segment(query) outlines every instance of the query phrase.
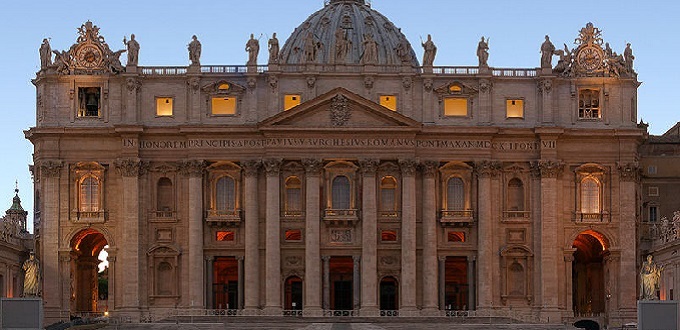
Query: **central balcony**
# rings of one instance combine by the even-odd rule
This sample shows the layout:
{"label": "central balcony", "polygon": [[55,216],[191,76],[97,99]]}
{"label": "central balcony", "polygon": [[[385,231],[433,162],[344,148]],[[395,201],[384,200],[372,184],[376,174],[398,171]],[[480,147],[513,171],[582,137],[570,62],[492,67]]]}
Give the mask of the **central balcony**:
{"label": "central balcony", "polygon": [[104,223],[107,219],[107,212],[103,210],[95,211],[83,211],[75,210],[71,212],[71,220],[75,223],[87,223],[91,224],[94,223]]}
{"label": "central balcony", "polygon": [[323,219],[326,224],[330,226],[352,226],[359,221],[359,211],[356,209],[327,209],[324,211],[324,215]]}
{"label": "central balcony", "polygon": [[468,227],[472,225],[475,221],[474,216],[474,210],[440,210],[440,222],[443,226],[464,227]]}
{"label": "central balcony", "polygon": [[597,213],[589,213],[575,212],[574,215],[573,221],[579,223],[577,222],[586,223],[610,223],[610,216],[609,212],[604,211]]}
{"label": "central balcony", "polygon": [[213,226],[239,226],[242,220],[242,213],[240,209],[236,209],[234,210],[210,210],[206,211],[206,222]]}

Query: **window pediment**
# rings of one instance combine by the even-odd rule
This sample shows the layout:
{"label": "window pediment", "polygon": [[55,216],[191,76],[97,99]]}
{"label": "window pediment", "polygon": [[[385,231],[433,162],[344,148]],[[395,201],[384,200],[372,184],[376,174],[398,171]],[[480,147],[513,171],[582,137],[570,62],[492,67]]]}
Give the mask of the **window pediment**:
{"label": "window pediment", "polygon": [[223,95],[227,96],[230,95],[234,95],[234,96],[243,94],[246,90],[246,88],[238,84],[225,80],[220,80],[210,84],[206,85],[201,88],[203,92],[211,96],[219,96]]}
{"label": "window pediment", "polygon": [[472,86],[459,81],[452,81],[433,89],[441,101],[445,97],[469,97],[478,94],[479,90]]}

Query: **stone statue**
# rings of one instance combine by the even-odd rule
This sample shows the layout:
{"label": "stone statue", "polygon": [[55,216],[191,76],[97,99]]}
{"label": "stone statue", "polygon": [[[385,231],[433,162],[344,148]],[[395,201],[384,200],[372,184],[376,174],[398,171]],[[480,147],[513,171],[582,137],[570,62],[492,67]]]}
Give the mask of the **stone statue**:
{"label": "stone statue", "polygon": [[425,42],[421,42],[424,49],[423,60],[422,66],[432,66],[436,55],[437,49],[436,45],[433,43],[432,38],[430,34],[428,34],[427,41]]}
{"label": "stone statue", "polygon": [[119,50],[115,52],[113,51],[107,46],[104,50],[105,52],[105,65],[111,73],[119,73],[124,71],[124,68],[121,63],[120,59],[120,55],[127,50]]}
{"label": "stone statue", "polygon": [[70,68],[70,55],[68,51],[60,51],[54,50],[53,52],[55,55],[55,59],[56,71],[60,74],[66,74],[69,72]]}
{"label": "stone statue", "polygon": [[201,44],[198,40],[196,35],[192,35],[192,40],[188,45],[189,58],[191,62],[191,65],[200,65],[201,48]]}
{"label": "stone statue", "polygon": [[631,45],[630,43],[627,43],[626,47],[623,54],[624,59],[626,68],[627,69],[629,73],[633,73],[633,62],[635,58],[632,52]]}
{"label": "stone statue", "polygon": [[570,69],[572,58],[572,54],[567,45],[564,43],[564,50],[558,50],[554,53],[559,56],[558,62],[553,71],[566,76],[570,74]]}
{"label": "stone statue", "polygon": [[33,251],[31,251],[28,259],[22,264],[22,269],[25,273],[23,291],[23,297],[40,297],[40,265],[39,260],[37,260]]}
{"label": "stone statue", "polygon": [[640,300],[657,300],[656,290],[658,290],[660,281],[661,273],[664,267],[659,267],[653,260],[653,255],[647,255],[647,261],[643,263],[640,272]]}
{"label": "stone statue", "polygon": [[41,63],[41,69],[44,69],[51,65],[52,65],[52,52],[51,47],[47,38],[44,38],[39,50]]}
{"label": "stone statue", "polygon": [[278,63],[279,53],[279,41],[276,36],[276,33],[273,33],[273,35],[271,39],[270,38],[268,42],[269,56],[269,63]]}
{"label": "stone statue", "polygon": [[555,47],[551,42],[548,35],[546,35],[545,40],[541,46],[541,68],[552,68],[552,57],[555,53]]}
{"label": "stone statue", "polygon": [[484,37],[480,37],[482,38],[478,44],[477,50],[477,54],[479,61],[479,67],[488,67],[488,59],[489,55],[488,50],[489,49],[488,42],[489,39],[486,40],[486,42]]}
{"label": "stone statue", "polygon": [[364,53],[362,57],[362,64],[377,64],[378,59],[378,55],[377,44],[372,35],[370,34],[365,34],[363,42],[364,49]]}
{"label": "stone statue", "polygon": [[320,46],[314,38],[313,34],[309,31],[304,42],[304,51],[306,62],[316,62],[317,54],[317,49],[321,47]]}
{"label": "stone statue", "polygon": [[[403,63],[407,64],[411,62],[413,58],[409,44],[405,37],[402,37],[400,41],[395,49],[397,56],[401,59],[402,63]],[[435,53],[436,51],[436,46],[435,48]]]}
{"label": "stone statue", "polygon": [[254,34],[251,34],[249,40],[247,41],[245,49],[248,53],[249,54],[247,64],[249,66],[253,66],[257,65],[257,58],[259,53],[260,45],[259,47],[259,42],[258,40],[254,38]]}
{"label": "stone statue", "polygon": [[352,46],[352,41],[348,39],[345,30],[341,28],[337,28],[335,34],[336,45],[335,48],[335,63],[343,63],[346,59],[348,53]]}
{"label": "stone statue", "polygon": [[613,57],[614,55],[613,51],[610,46],[608,42],[606,42],[605,45],[605,56],[608,58]]}
{"label": "stone statue", "polygon": [[127,47],[127,65],[132,65],[136,66],[138,63],[138,56],[140,47],[139,43],[135,40],[135,35],[131,34],[129,42],[124,36],[123,42]]}

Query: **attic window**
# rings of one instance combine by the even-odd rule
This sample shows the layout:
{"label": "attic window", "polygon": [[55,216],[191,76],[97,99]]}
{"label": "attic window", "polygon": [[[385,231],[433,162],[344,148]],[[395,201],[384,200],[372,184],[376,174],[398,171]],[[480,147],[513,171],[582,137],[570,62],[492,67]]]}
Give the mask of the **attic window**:
{"label": "attic window", "polygon": [[173,114],[173,98],[171,97],[157,97],[156,100],[156,116],[172,116]]}
{"label": "attic window", "polygon": [[301,103],[301,95],[297,94],[289,94],[284,96],[284,111],[290,110],[291,108],[295,107]]}
{"label": "attic window", "polygon": [[220,96],[218,97],[212,97],[212,115],[236,115],[236,97],[230,97]]}
{"label": "attic window", "polygon": [[466,98],[454,97],[444,98],[444,115],[448,117],[454,117],[452,116],[460,117],[464,117],[468,115],[468,101]]}
{"label": "attic window", "polygon": [[506,102],[506,117],[509,118],[523,118],[524,116],[524,100],[520,99],[507,99]]}
{"label": "attic window", "polygon": [[393,95],[382,95],[384,96],[380,96],[380,105],[389,109],[393,111],[397,111],[397,97]]}
{"label": "attic window", "polygon": [[462,87],[459,85],[453,84],[449,86],[449,92],[458,94],[462,93]]}
{"label": "attic window", "polygon": [[223,83],[218,86],[218,90],[222,91],[226,91],[230,89],[232,87],[227,83]]}

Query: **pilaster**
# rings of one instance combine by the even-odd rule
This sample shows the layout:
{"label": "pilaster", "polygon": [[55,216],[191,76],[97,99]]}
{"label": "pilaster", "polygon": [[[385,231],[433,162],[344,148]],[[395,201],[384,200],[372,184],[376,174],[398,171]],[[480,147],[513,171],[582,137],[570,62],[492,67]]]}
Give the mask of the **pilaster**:
{"label": "pilaster", "polygon": [[641,171],[638,163],[632,162],[630,163],[621,163],[617,164],[619,179],[619,208],[620,212],[619,227],[620,257],[618,264],[619,269],[618,288],[618,304],[622,319],[622,323],[628,322],[634,319],[637,311],[636,302],[636,281],[632,280],[637,277],[636,268],[636,219],[636,190],[639,184]]}
{"label": "pilaster", "polygon": [[[44,274],[59,274],[59,260],[58,251],[59,247],[60,203],[60,191],[59,186],[61,171],[63,167],[63,163],[59,161],[41,161],[39,165],[41,180],[44,184],[42,193],[43,199],[43,213],[41,217],[41,255],[40,257]],[[59,320],[61,311],[69,309],[69,305],[62,305],[61,299],[62,293],[60,289],[60,281],[68,281],[68,279],[60,279],[59,276],[43,276],[43,296],[45,319],[45,324],[50,324]]]}
{"label": "pilaster", "polygon": [[477,219],[478,223],[478,251],[477,262],[478,260],[477,275],[478,309],[488,309],[493,308],[493,294],[494,290],[493,285],[494,254],[492,242],[496,239],[494,221],[492,217],[492,202],[491,180],[493,176],[497,176],[499,172],[500,166],[499,162],[485,161],[475,162],[475,170],[477,174],[478,182],[478,215]]}
{"label": "pilaster", "polygon": [[204,161],[200,160],[191,160],[182,163],[180,172],[188,177],[188,244],[189,248],[187,252],[189,269],[188,274],[189,281],[185,284],[188,285],[189,297],[188,302],[190,308],[202,308],[205,301],[204,297],[203,244],[203,221],[202,180],[206,165]]}

